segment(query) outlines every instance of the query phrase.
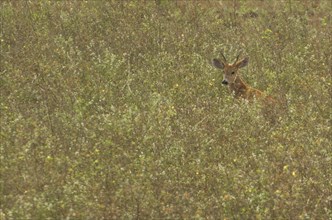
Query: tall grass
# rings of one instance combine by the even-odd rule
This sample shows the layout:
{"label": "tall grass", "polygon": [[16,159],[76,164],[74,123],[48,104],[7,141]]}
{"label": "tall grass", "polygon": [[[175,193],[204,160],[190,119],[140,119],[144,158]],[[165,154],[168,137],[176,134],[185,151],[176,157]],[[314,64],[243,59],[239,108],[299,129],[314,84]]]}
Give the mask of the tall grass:
{"label": "tall grass", "polygon": [[[1,182],[0,213],[1,219],[263,219],[332,219],[331,84],[332,62],[331,4],[328,0],[314,1],[118,1],[43,1],[1,1],[1,61],[0,72],[1,146]],[[240,50],[250,58],[249,66],[241,72],[245,81],[280,100],[286,109],[279,117],[277,123],[272,124],[262,115],[259,103],[248,104],[234,99],[221,84],[222,74],[211,66],[211,59],[219,56],[222,49],[231,61]]]}

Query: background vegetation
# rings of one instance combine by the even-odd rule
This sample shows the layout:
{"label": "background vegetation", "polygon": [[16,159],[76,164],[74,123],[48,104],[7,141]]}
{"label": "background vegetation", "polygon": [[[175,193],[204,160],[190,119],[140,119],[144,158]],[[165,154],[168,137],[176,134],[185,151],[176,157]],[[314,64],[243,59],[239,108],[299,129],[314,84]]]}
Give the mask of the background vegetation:
{"label": "background vegetation", "polygon": [[[331,2],[327,0],[275,1],[260,0],[244,1],[165,1],[4,1],[0,2],[1,26],[0,106],[1,112],[1,176],[0,219],[332,219],[332,186],[331,107],[332,63]],[[265,91],[282,102],[286,110],[278,116],[278,123],[271,124],[261,113],[259,103],[250,104],[233,100],[226,88],[221,85],[221,72],[211,66],[211,59],[219,56],[222,49],[231,61],[240,50],[250,58],[250,65],[241,71],[243,78],[251,85]]]}

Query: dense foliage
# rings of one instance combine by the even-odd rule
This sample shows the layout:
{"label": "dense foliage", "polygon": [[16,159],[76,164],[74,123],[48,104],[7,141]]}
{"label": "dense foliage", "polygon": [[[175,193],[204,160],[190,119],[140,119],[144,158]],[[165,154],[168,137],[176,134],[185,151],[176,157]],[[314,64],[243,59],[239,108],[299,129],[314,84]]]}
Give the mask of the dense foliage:
{"label": "dense foliage", "polygon": [[[331,127],[332,45],[331,4],[329,0],[281,1],[168,1],[164,0],[130,1],[1,1],[1,51],[0,82],[1,138],[0,219],[256,219],[332,219],[332,165]],[[211,58],[220,57],[221,49],[231,61],[239,51],[250,58],[249,66],[242,70],[242,76],[249,84],[277,98],[283,107],[272,122],[261,110],[261,104],[235,100],[221,83],[222,74],[211,66]]]}

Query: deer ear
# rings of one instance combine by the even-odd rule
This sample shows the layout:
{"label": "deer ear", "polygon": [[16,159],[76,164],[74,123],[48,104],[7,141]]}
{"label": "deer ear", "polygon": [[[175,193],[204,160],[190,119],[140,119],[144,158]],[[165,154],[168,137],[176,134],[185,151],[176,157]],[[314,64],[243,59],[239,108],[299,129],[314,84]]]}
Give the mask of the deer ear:
{"label": "deer ear", "polygon": [[247,66],[248,62],[249,62],[249,58],[247,57],[237,62],[236,65],[239,69],[240,68]]}
{"label": "deer ear", "polygon": [[223,64],[220,60],[216,59],[213,59],[212,62],[213,66],[220,69],[224,69],[224,65],[225,67],[224,62]]}

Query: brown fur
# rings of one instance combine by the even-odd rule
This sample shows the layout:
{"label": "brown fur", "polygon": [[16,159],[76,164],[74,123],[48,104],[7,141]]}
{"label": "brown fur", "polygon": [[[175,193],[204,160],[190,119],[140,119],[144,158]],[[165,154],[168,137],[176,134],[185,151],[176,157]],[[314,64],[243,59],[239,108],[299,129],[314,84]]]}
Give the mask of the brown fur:
{"label": "brown fur", "polygon": [[271,97],[266,95],[266,94],[259,90],[251,87],[245,83],[239,75],[238,73],[240,68],[244,67],[248,64],[249,58],[245,58],[239,61],[236,61],[232,64],[228,64],[226,60],[221,61],[217,59],[213,59],[213,63],[216,68],[223,69],[224,75],[223,84],[224,84],[228,85],[231,93],[234,94],[235,98],[242,98],[251,101],[254,99],[262,99],[270,103],[276,101]]}
{"label": "brown fur", "polygon": [[238,74],[240,68],[244,67],[248,64],[249,60],[247,57],[239,61],[238,60],[239,55],[236,60],[233,64],[229,64],[223,55],[224,60],[221,61],[217,59],[213,59],[213,65],[217,68],[223,70],[223,84],[228,85],[230,92],[237,98],[241,98],[247,100],[251,102],[254,100],[262,101],[263,107],[262,112],[264,115],[270,122],[275,123],[278,117],[276,113],[278,112],[277,108],[277,101],[272,97],[267,95],[263,92],[255,88],[253,88],[246,84]]}

